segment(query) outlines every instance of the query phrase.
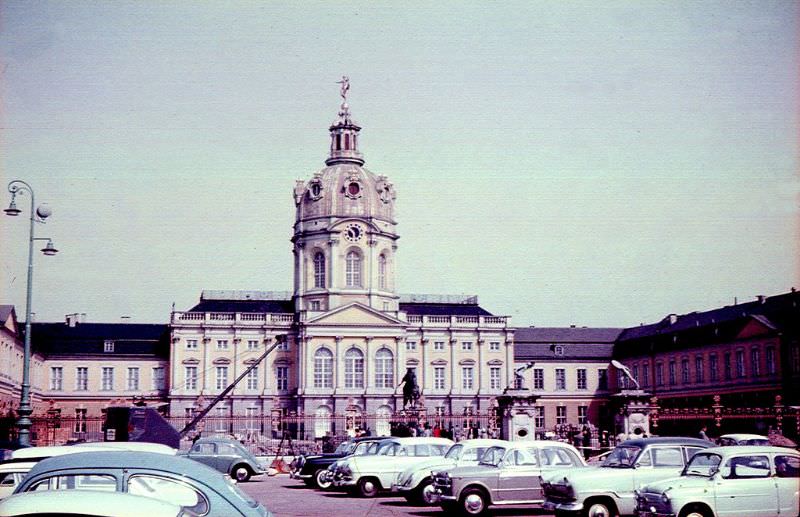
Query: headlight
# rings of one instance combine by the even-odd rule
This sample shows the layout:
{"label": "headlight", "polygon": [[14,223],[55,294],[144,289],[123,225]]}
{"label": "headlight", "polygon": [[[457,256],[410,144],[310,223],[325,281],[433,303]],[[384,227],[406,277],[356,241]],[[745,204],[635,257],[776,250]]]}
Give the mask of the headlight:
{"label": "headlight", "polygon": [[666,493],[662,493],[661,498],[662,503],[667,504],[669,504],[670,500],[670,499],[669,495],[665,492]]}

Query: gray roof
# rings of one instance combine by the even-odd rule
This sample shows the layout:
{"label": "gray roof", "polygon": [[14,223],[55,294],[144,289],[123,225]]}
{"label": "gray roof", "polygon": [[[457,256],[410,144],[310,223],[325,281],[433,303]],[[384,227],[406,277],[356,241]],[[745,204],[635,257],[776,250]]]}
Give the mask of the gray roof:
{"label": "gray roof", "polygon": [[12,312],[14,312],[14,305],[0,305],[0,321],[5,322]]}
{"label": "gray roof", "polygon": [[[31,339],[34,350],[49,356],[78,355],[102,355],[108,357],[126,355],[149,356],[161,358],[169,358],[169,327],[165,324],[98,323],[78,323],[73,326],[63,323],[32,323]],[[107,339],[114,342],[114,352],[104,352],[104,343]]]}
{"label": "gray roof", "polygon": [[[526,327],[514,329],[514,354],[516,360],[576,359],[611,360],[615,340],[623,329],[616,328],[559,327]],[[561,354],[556,355],[556,345],[561,346]]]}
{"label": "gray roof", "polygon": [[585,343],[567,343],[563,344],[562,354],[556,356],[556,344],[534,343],[520,343],[516,342],[514,348],[515,361],[527,360],[562,359],[578,359],[611,360],[614,346],[614,343],[597,343],[593,344]]}

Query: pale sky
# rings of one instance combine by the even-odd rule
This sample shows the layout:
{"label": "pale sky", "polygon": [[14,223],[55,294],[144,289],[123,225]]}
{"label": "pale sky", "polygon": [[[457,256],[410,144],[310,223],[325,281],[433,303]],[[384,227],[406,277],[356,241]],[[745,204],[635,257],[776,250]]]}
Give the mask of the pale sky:
{"label": "pale sky", "polygon": [[[3,209],[11,199],[4,186],[16,177],[28,181],[54,214],[36,235],[53,238],[59,255],[35,257],[33,310],[37,321],[60,321],[66,313],[85,312],[89,321],[167,322],[173,301],[179,311],[192,307],[203,289],[291,290],[292,282],[293,184],[325,166],[329,126],[339,105],[337,80],[345,73],[352,80],[349,101],[354,118],[362,125],[360,145],[370,171],[389,176],[398,193],[398,290],[403,293],[478,294],[483,307],[519,326],[628,326],[661,319],[666,314],[708,309],[800,287],[798,212],[798,20],[798,2],[487,2],[398,3],[394,2],[50,2],[5,0],[0,4],[1,114],[0,169]],[[0,303],[13,303],[24,319],[28,227],[25,218],[0,215]]]}

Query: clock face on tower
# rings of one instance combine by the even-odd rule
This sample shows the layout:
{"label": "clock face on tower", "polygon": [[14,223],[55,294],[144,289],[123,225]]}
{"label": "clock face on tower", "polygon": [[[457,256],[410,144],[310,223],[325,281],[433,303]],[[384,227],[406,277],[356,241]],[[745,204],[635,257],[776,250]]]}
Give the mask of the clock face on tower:
{"label": "clock face on tower", "polygon": [[359,241],[364,233],[362,228],[359,224],[351,223],[345,227],[344,237],[347,241],[354,242]]}

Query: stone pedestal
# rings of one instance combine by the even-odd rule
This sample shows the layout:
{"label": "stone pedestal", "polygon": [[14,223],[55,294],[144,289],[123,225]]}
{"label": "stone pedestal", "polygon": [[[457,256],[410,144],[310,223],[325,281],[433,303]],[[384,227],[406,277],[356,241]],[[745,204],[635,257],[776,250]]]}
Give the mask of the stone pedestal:
{"label": "stone pedestal", "polygon": [[622,390],[621,392],[612,396],[612,401],[616,409],[615,418],[615,435],[624,434],[626,438],[649,436],[651,435],[649,412],[650,408],[648,401],[649,394],[642,390]]}
{"label": "stone pedestal", "polygon": [[505,390],[503,395],[497,397],[498,410],[501,423],[500,438],[511,441],[524,441],[536,439],[535,416],[535,404],[539,397],[525,389]]}

